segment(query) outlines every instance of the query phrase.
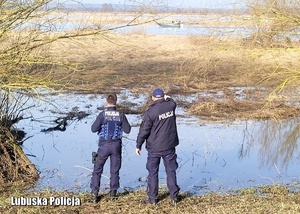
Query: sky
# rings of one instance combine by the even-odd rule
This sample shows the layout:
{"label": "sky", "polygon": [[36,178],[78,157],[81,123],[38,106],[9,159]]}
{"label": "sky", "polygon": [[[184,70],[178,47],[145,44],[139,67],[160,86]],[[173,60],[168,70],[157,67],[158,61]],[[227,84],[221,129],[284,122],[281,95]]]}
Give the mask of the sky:
{"label": "sky", "polygon": [[79,0],[76,2],[80,2],[84,4],[88,4],[92,3],[93,4],[102,4],[106,3],[117,4],[125,4],[142,3],[149,4],[151,1],[152,5],[167,5],[169,6],[189,8],[189,7],[200,8],[226,8],[237,7],[241,7],[243,0]]}

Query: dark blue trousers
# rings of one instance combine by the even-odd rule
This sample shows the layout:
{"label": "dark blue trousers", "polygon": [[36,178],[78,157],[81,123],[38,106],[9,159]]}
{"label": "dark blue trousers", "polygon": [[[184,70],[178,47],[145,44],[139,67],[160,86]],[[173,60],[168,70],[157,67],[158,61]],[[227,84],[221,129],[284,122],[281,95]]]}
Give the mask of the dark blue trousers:
{"label": "dark blue trousers", "polygon": [[94,169],[92,174],[91,183],[90,187],[91,185],[92,192],[98,192],[100,187],[102,172],[103,174],[103,168],[109,156],[110,158],[110,190],[116,190],[118,189],[120,185],[119,181],[120,179],[119,175],[119,171],[121,167],[121,159],[122,147],[121,142],[111,141],[113,142],[110,142],[100,143],[98,149],[98,156],[94,165]]}
{"label": "dark blue trousers", "polygon": [[158,182],[159,165],[162,157],[165,168],[167,177],[167,186],[170,194],[170,198],[172,199],[176,198],[178,194],[180,189],[177,183],[176,171],[178,167],[177,158],[175,148],[164,151],[158,152],[157,152],[152,151],[154,150],[148,149],[148,155],[146,167],[148,171],[147,192],[148,197],[150,201],[155,202],[153,201],[157,200],[158,195],[159,181]]}

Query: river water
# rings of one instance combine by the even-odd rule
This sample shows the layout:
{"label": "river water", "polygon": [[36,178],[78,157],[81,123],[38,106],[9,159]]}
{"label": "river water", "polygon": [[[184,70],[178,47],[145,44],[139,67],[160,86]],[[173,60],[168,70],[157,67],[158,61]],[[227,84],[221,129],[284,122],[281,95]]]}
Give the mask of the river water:
{"label": "river water", "polygon": [[[257,26],[249,15],[240,16],[220,15],[172,15],[166,16],[138,14],[134,16],[130,14],[119,13],[113,14],[114,17],[112,21],[111,14],[93,13],[63,13],[59,15],[48,15],[47,17],[48,21],[40,22],[35,21],[24,23],[17,29],[23,30],[24,28],[35,29],[48,32],[63,32],[99,29],[119,34],[131,34],[162,35],[185,36],[193,35],[196,36],[202,36],[222,38],[247,38],[256,33],[266,30],[265,27],[261,28]],[[299,41],[300,37],[300,29],[292,29],[277,35],[275,39],[281,41],[287,39],[287,37],[292,41]],[[170,23],[175,20],[180,20],[182,24],[181,27],[162,27],[150,20],[158,20],[158,22],[163,22]],[[244,25],[235,25],[235,22],[244,23]],[[120,24],[114,24],[117,20]],[[220,26],[215,24],[220,22]]]}
{"label": "river water", "polygon": [[[299,166],[299,129],[297,119],[282,121],[278,123],[271,121],[237,121],[230,123],[213,123],[196,118],[188,114],[185,109],[179,106],[176,112],[180,144],[177,149],[179,168],[177,174],[181,190],[197,194],[203,194],[213,191],[221,193],[227,193],[240,188],[253,187],[264,185],[279,184],[298,185],[300,176]],[[104,95],[59,94],[59,95],[46,95],[47,102],[40,99],[32,100],[28,105],[36,104],[24,114],[30,117],[19,122],[18,127],[26,132],[28,138],[23,145],[24,151],[40,172],[41,178],[36,185],[35,190],[47,188],[54,190],[65,190],[78,192],[91,191],[89,187],[92,169],[91,153],[97,150],[97,135],[90,131],[90,127],[100,110],[104,108]],[[133,127],[131,133],[123,137],[122,167],[120,172],[121,184],[119,191],[146,188],[147,171],[145,167],[146,163],[147,153],[144,146],[140,157],[135,154],[135,142],[141,120],[141,115],[134,115],[128,114],[128,119]],[[55,125],[54,120],[58,117],[66,114],[71,111],[85,111],[90,115],[80,120],[69,121],[66,131],[41,132],[44,130]],[[143,105],[146,101],[147,94],[136,95],[127,90],[123,90],[118,96],[120,105],[128,105],[138,107]],[[102,179],[101,192],[109,192],[109,160],[105,167]],[[163,164],[161,164],[159,177],[161,186],[166,187],[165,173]],[[179,95],[173,96],[176,101],[191,99]],[[190,101],[194,103],[201,94],[195,94]]]}

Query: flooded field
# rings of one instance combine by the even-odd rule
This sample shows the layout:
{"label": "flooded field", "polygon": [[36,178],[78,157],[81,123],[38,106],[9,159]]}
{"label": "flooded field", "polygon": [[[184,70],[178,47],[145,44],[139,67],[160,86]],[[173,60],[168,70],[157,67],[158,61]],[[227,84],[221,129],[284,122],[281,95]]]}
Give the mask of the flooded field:
{"label": "flooded field", "polygon": [[[221,193],[230,192],[242,187],[252,187],[279,183],[298,185],[300,173],[298,169],[299,159],[298,137],[299,133],[298,121],[294,119],[280,122],[266,121],[236,121],[229,124],[221,123],[215,123],[204,121],[187,114],[185,109],[179,106],[177,110],[177,119],[180,144],[177,148],[179,166],[178,173],[178,182],[182,190],[197,194],[202,194],[212,191]],[[34,108],[28,110],[25,115],[30,117],[19,122],[18,127],[26,132],[27,139],[23,145],[23,150],[38,169],[41,177],[35,188],[40,189],[49,188],[53,190],[66,190],[78,192],[91,191],[89,186],[92,169],[92,152],[97,150],[97,135],[90,131],[90,127],[100,110],[104,108],[104,95],[59,94],[46,96],[47,102],[39,100],[32,101],[29,105],[36,104]],[[135,154],[135,142],[141,120],[141,115],[127,115],[130,123],[133,127],[131,133],[124,136],[123,141],[122,167],[120,172],[121,184],[120,192],[140,188],[146,188],[147,171],[145,167],[147,154],[144,146],[140,157]],[[79,120],[68,121],[65,131],[46,131],[58,124],[53,122],[59,117],[64,116],[70,111],[77,112],[83,111],[90,115]],[[144,105],[148,94],[134,95],[129,91],[125,90],[118,95],[120,105],[130,105],[134,104],[135,108]],[[109,185],[109,162],[105,166],[100,190],[107,193]],[[164,167],[161,162],[159,178],[161,186],[166,186]],[[187,98],[178,95],[173,97],[177,101]]]}

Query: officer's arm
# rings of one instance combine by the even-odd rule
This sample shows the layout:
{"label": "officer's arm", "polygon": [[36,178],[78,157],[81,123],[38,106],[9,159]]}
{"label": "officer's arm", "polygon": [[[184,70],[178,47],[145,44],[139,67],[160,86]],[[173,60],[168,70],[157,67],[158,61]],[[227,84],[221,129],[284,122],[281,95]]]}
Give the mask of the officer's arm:
{"label": "officer's arm", "polygon": [[165,99],[167,102],[171,102],[174,106],[175,109],[177,106],[176,102],[169,96],[165,95]]}
{"label": "officer's arm", "polygon": [[153,123],[149,116],[146,114],[145,113],[143,120],[141,124],[137,138],[137,143],[136,148],[140,150],[145,140],[149,137],[151,129],[153,125]]}
{"label": "officer's arm", "polygon": [[131,130],[131,126],[128,121],[126,116],[124,115],[123,114],[122,124],[122,128],[123,132],[126,132],[124,133],[129,134]]}
{"label": "officer's arm", "polygon": [[91,130],[93,133],[98,132],[100,131],[103,119],[103,116],[101,112],[97,117],[93,124],[92,123]]}

